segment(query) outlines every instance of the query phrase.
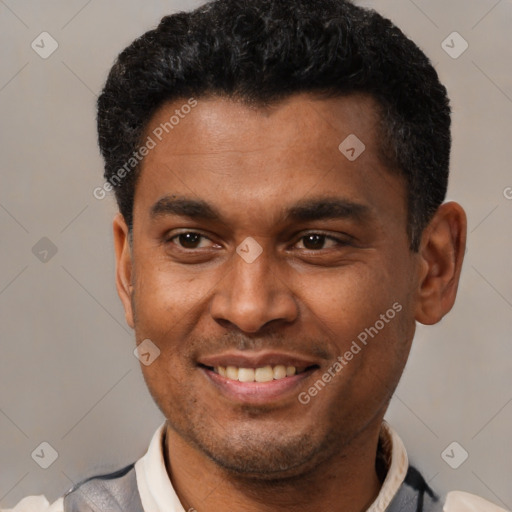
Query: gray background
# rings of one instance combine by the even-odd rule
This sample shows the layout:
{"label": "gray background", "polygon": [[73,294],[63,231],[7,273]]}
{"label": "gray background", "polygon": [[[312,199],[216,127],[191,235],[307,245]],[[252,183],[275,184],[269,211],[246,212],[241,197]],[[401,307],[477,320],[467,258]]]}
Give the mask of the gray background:
{"label": "gray background", "polygon": [[[91,195],[94,188],[102,185],[102,163],[96,146],[95,101],[115,56],[138,35],[154,26],[164,14],[199,6],[199,1],[0,0],[0,117],[2,121],[0,211],[0,505],[9,508],[26,495],[43,493],[53,502],[75,482],[93,474],[114,470],[142,456],[154,431],[163,419],[146,389],[133,349],[134,341],[115,291],[111,220],[116,208],[110,197],[100,202]],[[388,0],[359,2],[387,15],[429,55],[449,90],[454,112],[452,175],[448,197],[465,205],[469,221],[468,250],[457,303],[451,314],[435,327],[419,327],[408,365],[386,417],[403,438],[410,458],[438,491],[457,489],[471,491],[512,510],[512,384],[512,318],[511,231],[512,197],[512,96],[512,0]],[[58,459],[46,470],[37,466],[30,454],[45,440],[58,451]],[[59,48],[45,61],[31,47],[31,42],[45,30],[57,40]],[[456,470],[449,467],[440,454],[455,440],[469,453],[469,458]],[[467,52],[453,60],[440,45],[455,30],[470,44]],[[41,253],[49,242],[31,249],[45,236],[57,247],[56,255]]]}

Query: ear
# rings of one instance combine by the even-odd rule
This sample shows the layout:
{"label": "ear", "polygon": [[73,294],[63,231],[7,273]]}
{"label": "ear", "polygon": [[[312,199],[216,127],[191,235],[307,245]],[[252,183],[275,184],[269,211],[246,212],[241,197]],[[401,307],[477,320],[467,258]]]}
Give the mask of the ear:
{"label": "ear", "polygon": [[129,229],[122,215],[118,212],[113,221],[113,229],[114,243],[116,258],[116,285],[119,296],[124,306],[126,322],[133,330],[134,326],[132,304],[132,295],[133,291],[132,280],[132,258],[129,237]]}
{"label": "ear", "polygon": [[465,212],[459,204],[454,202],[450,202],[441,205],[424,231],[422,237],[419,251],[420,265],[415,319],[420,323],[430,325],[437,323],[452,309],[457,291],[465,252],[467,231],[467,220]]}

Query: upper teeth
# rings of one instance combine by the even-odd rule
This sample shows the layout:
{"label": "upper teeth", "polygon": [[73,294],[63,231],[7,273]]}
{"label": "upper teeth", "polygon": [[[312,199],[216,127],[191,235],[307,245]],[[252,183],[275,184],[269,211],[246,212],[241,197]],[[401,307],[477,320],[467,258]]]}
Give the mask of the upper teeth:
{"label": "upper teeth", "polygon": [[268,366],[257,368],[241,368],[233,366],[229,366],[225,367],[221,366],[215,367],[214,371],[222,376],[232,380],[237,380],[241,382],[269,382],[273,380],[281,379],[295,375],[298,371],[296,367],[280,365],[273,366],[267,365]]}

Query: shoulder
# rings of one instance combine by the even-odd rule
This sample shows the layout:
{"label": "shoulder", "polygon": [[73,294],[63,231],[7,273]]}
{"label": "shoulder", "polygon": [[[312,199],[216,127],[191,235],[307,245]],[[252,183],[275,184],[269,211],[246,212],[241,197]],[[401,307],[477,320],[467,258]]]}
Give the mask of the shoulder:
{"label": "shoulder", "polygon": [[431,489],[419,471],[414,467],[410,465],[405,478],[388,509],[389,512],[398,512],[422,510],[424,512],[510,512],[495,504],[471,493],[460,491],[452,491],[445,494],[440,494]]}
{"label": "shoulder", "polygon": [[43,495],[25,497],[12,509],[1,509],[0,512],[95,512],[99,511],[120,512],[143,512],[138,491],[134,462],[126,466],[111,473],[101,474],[87,478],[77,483],[60,498],[51,505]]}
{"label": "shoulder", "polygon": [[70,490],[65,493],[64,497],[74,492],[80,488],[82,489],[96,485],[100,482],[108,487],[110,481],[111,482],[117,480],[123,479],[132,472],[134,467],[135,463],[132,463],[113,472],[92,476],[82,480],[73,486]]}
{"label": "shoulder", "polygon": [[64,512],[107,510],[119,512],[124,511],[129,512],[142,510],[137,484],[135,469],[134,470],[135,463],[132,463],[122,468],[110,473],[94,476],[86,479],[73,486],[64,496]]}
{"label": "shoulder", "polygon": [[509,512],[505,509],[500,507],[476,495],[461,491],[452,491],[447,494],[444,506],[443,507],[443,512]]}
{"label": "shoulder", "polygon": [[113,472],[89,477],[77,483],[55,502],[50,504],[44,495],[24,497],[13,509],[1,509],[0,512],[64,512],[108,510],[114,512],[128,511],[141,511],[143,507],[137,508],[139,501],[134,464],[133,463]]}
{"label": "shoulder", "polygon": [[17,503],[13,509],[0,509],[0,512],[64,512],[63,498],[62,497],[53,503],[51,505],[44,495],[39,495],[35,496],[27,496]]}

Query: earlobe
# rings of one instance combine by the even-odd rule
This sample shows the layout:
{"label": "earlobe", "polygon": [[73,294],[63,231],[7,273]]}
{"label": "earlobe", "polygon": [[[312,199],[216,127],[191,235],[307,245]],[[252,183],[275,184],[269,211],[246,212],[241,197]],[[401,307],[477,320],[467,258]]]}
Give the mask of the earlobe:
{"label": "earlobe", "polygon": [[129,229],[122,215],[118,212],[113,221],[113,229],[114,243],[116,258],[116,287],[124,308],[126,321],[133,330],[134,326],[132,304],[132,295],[133,291],[132,280],[132,257],[129,236]]}
{"label": "earlobe", "polygon": [[416,309],[416,321],[430,326],[440,321],[452,308],[456,297],[466,245],[467,223],[466,215],[460,204],[453,202],[449,202],[440,206],[429,224],[423,232],[419,255],[420,260],[418,269],[419,273]]}

